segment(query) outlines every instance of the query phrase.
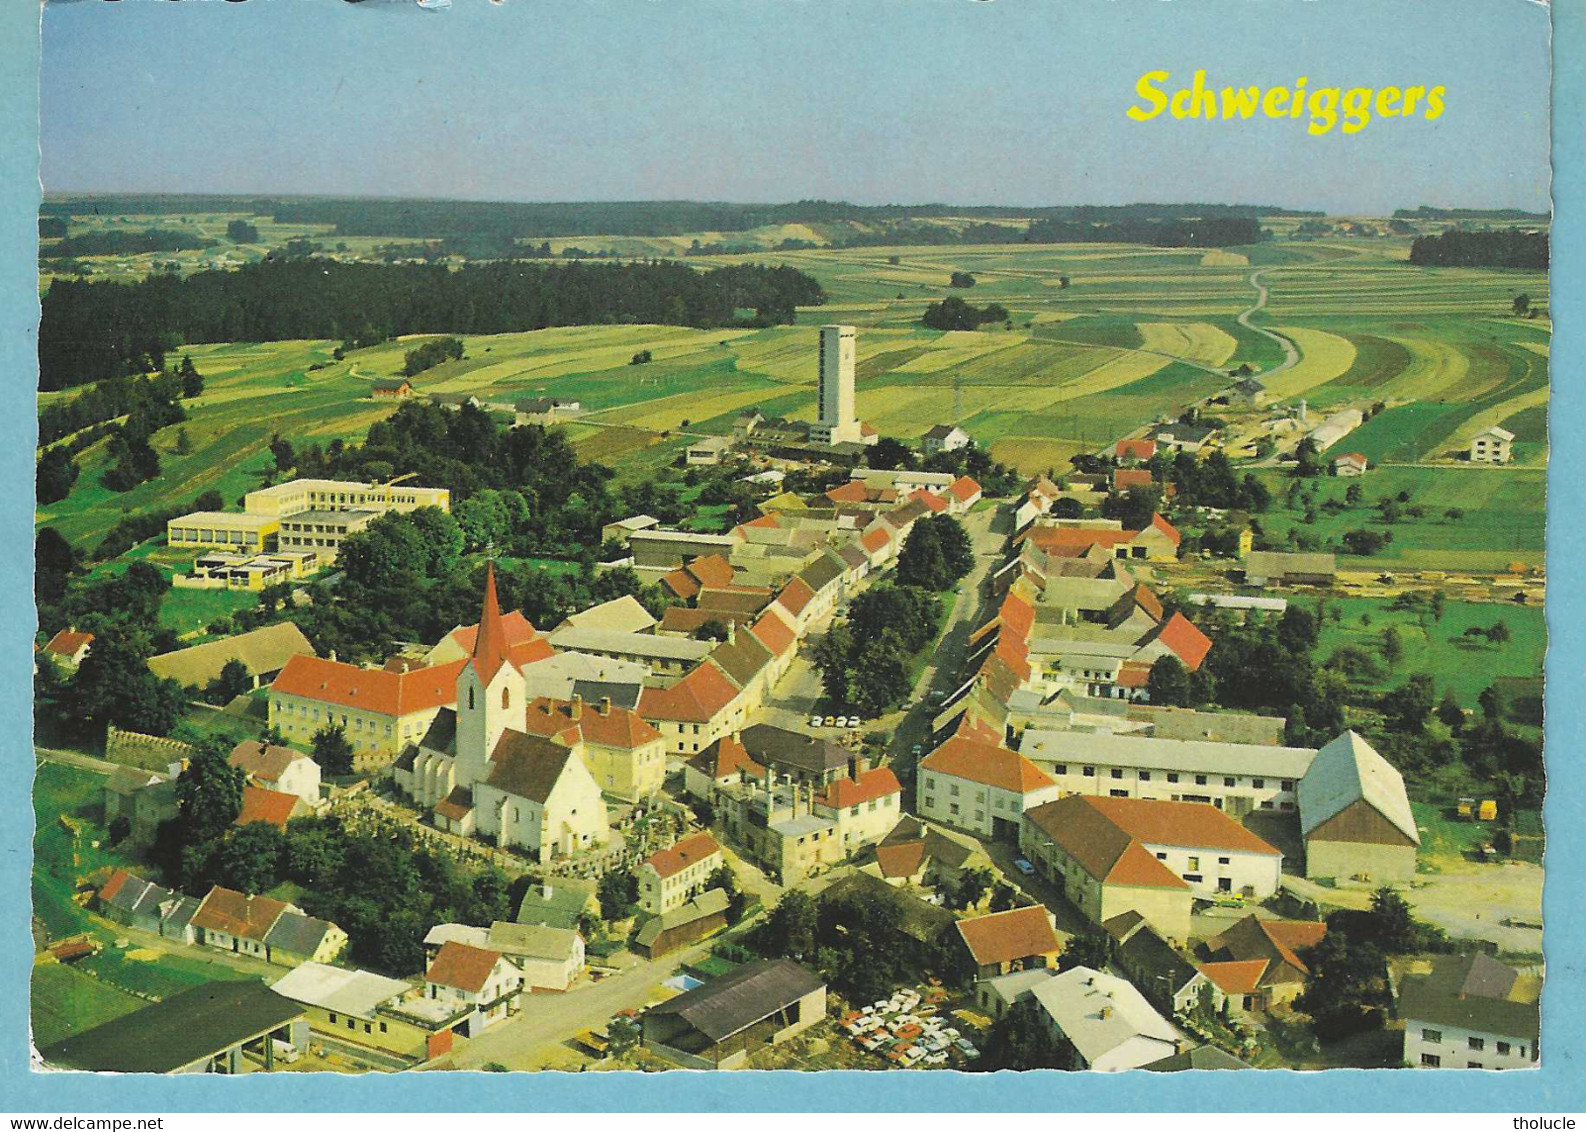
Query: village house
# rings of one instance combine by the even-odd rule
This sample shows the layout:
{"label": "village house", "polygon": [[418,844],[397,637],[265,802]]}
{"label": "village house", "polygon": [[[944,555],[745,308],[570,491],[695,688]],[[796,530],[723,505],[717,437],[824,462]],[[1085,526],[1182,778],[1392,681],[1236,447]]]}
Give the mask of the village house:
{"label": "village house", "polygon": [[764,777],[766,768],[752,759],[743,745],[738,734],[734,734],[717,739],[686,763],[684,769],[685,790],[691,797],[708,803],[713,800],[718,790],[737,783],[745,779],[758,780]]}
{"label": "village house", "polygon": [[661,790],[666,772],[666,754],[663,736],[633,710],[614,705],[609,696],[588,704],[576,692],[569,702],[540,698],[531,701],[526,710],[523,728],[527,733],[553,739],[576,750],[601,791],[621,800],[631,802],[651,798]]}
{"label": "village house", "polygon": [[559,877],[526,888],[515,917],[517,923],[580,930],[586,921],[597,919],[601,911],[594,883],[577,878]]}
{"label": "village house", "polygon": [[928,456],[944,452],[956,451],[969,446],[972,442],[968,434],[956,425],[938,424],[929,429],[922,437],[921,446],[924,453]]}
{"label": "village house", "polygon": [[558,626],[558,630],[565,627],[607,630],[628,633],[642,633],[654,631],[658,621],[631,595],[623,595],[568,615]]}
{"label": "village house", "polygon": [[635,934],[634,947],[638,954],[650,959],[655,959],[724,929],[727,925],[730,899],[724,890],[718,888],[707,890],[672,910],[646,920]]}
{"label": "village house", "polygon": [[283,966],[293,966],[306,961],[332,963],[347,945],[346,933],[332,923],[307,916],[294,906],[262,895],[246,894],[215,885],[200,903],[189,923],[197,944],[257,958]]}
{"label": "village house", "polygon": [[1331,464],[1333,476],[1347,478],[1363,476],[1369,468],[1369,461],[1366,456],[1358,452],[1349,452],[1336,457]]}
{"label": "village house", "polygon": [[233,824],[238,827],[257,822],[268,824],[284,832],[288,822],[294,818],[308,816],[314,811],[300,796],[252,785],[244,785],[242,792],[242,804]]}
{"label": "village house", "polygon": [[570,988],[582,972],[586,961],[585,941],[579,930],[496,920],[489,929],[485,941],[486,949],[501,953],[521,971],[523,987],[531,992],[540,991],[563,992]]}
{"label": "village house", "polygon": [[92,632],[80,632],[71,627],[57,632],[43,648],[43,652],[64,669],[74,671],[88,653],[94,637]]}
{"label": "village house", "polygon": [[1098,925],[1133,909],[1169,940],[1184,941],[1189,937],[1189,918],[1194,898],[1212,899],[1223,893],[1261,901],[1277,892],[1282,854],[1211,805],[1199,803],[1071,795],[1028,811],[1024,817],[1020,848],[1036,870],[1089,919]]}
{"label": "village house", "polygon": [[466,1037],[475,1037],[485,1029],[517,1013],[520,1007],[523,978],[518,968],[499,952],[450,940],[439,948],[425,973],[425,996],[446,1008],[463,1014],[456,1031]]}
{"label": "village house", "polygon": [[1054,1034],[1066,1039],[1074,1051],[1073,1069],[1116,1071],[1138,1068],[1180,1052],[1180,1046],[1188,1044],[1171,1023],[1156,1012],[1138,989],[1124,979],[1080,965],[1033,986],[1029,992],[1042,1009]]}
{"label": "village house", "polygon": [[108,830],[119,819],[125,819],[130,825],[133,815],[134,799],[139,792],[164,780],[163,776],[131,766],[118,766],[105,780],[101,793],[103,809],[103,823]]}
{"label": "village house", "polygon": [[1114,447],[1114,459],[1120,464],[1125,465],[1148,462],[1155,456],[1157,446],[1154,440],[1144,438],[1119,440]]}
{"label": "village house", "polygon": [[1337,576],[1336,556],[1331,553],[1296,553],[1269,551],[1253,551],[1245,559],[1244,574],[1246,584],[1257,587],[1310,585],[1332,586]]}
{"label": "village house", "polygon": [[1043,906],[1038,904],[956,921],[955,930],[974,967],[977,981],[1031,968],[1055,967],[1062,945],[1055,931],[1055,917]]}
{"label": "village house", "polygon": [[1479,951],[1467,955],[1435,957],[1428,973],[1406,974],[1399,982],[1396,1013],[1404,1022],[1404,1063],[1421,1068],[1503,1069],[1534,1067],[1539,1059],[1540,1014],[1538,996],[1541,980],[1527,976]]}
{"label": "village house", "polygon": [[1201,971],[1211,977],[1229,1000],[1231,1008],[1247,1014],[1263,1013],[1275,1006],[1289,1005],[1303,990],[1309,969],[1301,954],[1319,943],[1328,930],[1321,922],[1263,919],[1251,914],[1204,944],[1207,960],[1199,965]]}
{"label": "village house", "polygon": [[1018,840],[1023,811],[1058,798],[1059,785],[1029,760],[995,742],[964,735],[954,735],[919,763],[919,817],[997,840]]}
{"label": "village house", "polygon": [[278,980],[270,989],[304,1009],[309,1029],[333,1039],[391,1054],[415,1064],[454,1052],[454,1028],[471,1012],[465,1007],[448,1008],[439,1001],[421,997],[411,983],[366,971],[305,962]]}
{"label": "village house", "polygon": [[311,757],[299,751],[258,740],[245,740],[234,747],[228,758],[229,765],[243,771],[250,784],[270,790],[295,796],[311,807],[320,804],[321,768]]}
{"label": "village house", "polygon": [[973,869],[992,869],[993,863],[978,841],[905,813],[875,847],[874,862],[864,867],[866,871],[873,871],[889,884],[934,888],[955,884],[964,873]]}
{"label": "village house", "polygon": [[839,845],[846,856],[862,847],[878,842],[895,826],[901,811],[902,787],[891,767],[870,768],[866,759],[857,756],[851,763],[849,777],[839,778],[829,783],[824,790],[813,797],[813,813],[834,823]]}
{"label": "village house", "polygon": [[721,847],[708,832],[699,832],[682,839],[669,848],[658,851],[645,860],[636,871],[639,888],[639,904],[643,910],[653,915],[660,915],[675,909],[703,892],[711,875],[725,863]]}
{"label": "village house", "polygon": [[690,443],[685,450],[685,461],[690,466],[716,466],[732,448],[732,442],[729,438],[720,436],[709,436]]}
{"label": "village house", "polygon": [[457,679],[466,662],[462,660],[400,672],[368,668],[310,655],[293,656],[270,685],[268,700],[268,723],[289,739],[307,745],[315,732],[327,727],[340,727],[357,756],[392,755],[423,735],[441,709],[455,703]]}
{"label": "village house", "polygon": [[1199,453],[1202,449],[1214,444],[1217,429],[1208,425],[1175,422],[1155,428],[1150,438],[1154,440],[1158,448],[1167,452],[1180,452]]}
{"label": "village house", "polygon": [[377,400],[387,399],[394,400],[406,399],[412,396],[414,392],[412,384],[405,378],[377,378],[370,385],[371,396]]}
{"label": "village house", "polygon": [[1153,929],[1139,912],[1129,911],[1107,920],[1102,926],[1112,940],[1112,964],[1128,978],[1154,1007],[1169,1016],[1190,1012],[1205,998],[1213,1010],[1221,1010],[1223,999],[1215,984],[1193,962]]}
{"label": "village house", "polygon": [[605,524],[602,529],[602,543],[617,542],[626,547],[631,535],[637,532],[652,529],[660,526],[660,520],[647,514],[642,514]]}

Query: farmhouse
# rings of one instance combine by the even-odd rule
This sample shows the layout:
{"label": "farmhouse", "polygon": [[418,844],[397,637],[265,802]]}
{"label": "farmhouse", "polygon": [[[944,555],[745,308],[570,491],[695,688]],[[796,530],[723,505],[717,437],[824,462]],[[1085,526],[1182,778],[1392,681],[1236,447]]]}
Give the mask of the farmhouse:
{"label": "farmhouse", "polygon": [[1357,452],[1349,452],[1336,457],[1332,462],[1332,472],[1335,477],[1358,477],[1364,475],[1369,467],[1369,462],[1366,456]]}
{"label": "farmhouse", "polygon": [[956,425],[938,424],[927,431],[922,438],[921,447],[927,456],[943,452],[957,451],[970,445],[972,441],[968,434]]}
{"label": "farmhouse", "polygon": [[1494,425],[1477,434],[1472,440],[1469,451],[1469,459],[1473,462],[1503,464],[1509,463],[1512,457],[1513,433],[1498,426]]}
{"label": "farmhouse", "polygon": [[1248,988],[1235,992],[1225,989],[1238,1008],[1247,1013],[1262,1012],[1276,1005],[1291,1003],[1303,989],[1309,969],[1300,954],[1318,943],[1327,932],[1326,924],[1318,922],[1262,919],[1252,914],[1206,942],[1205,947],[1209,961],[1201,967],[1222,986],[1226,980],[1207,968],[1217,966],[1229,971],[1235,965],[1251,965]]}
{"label": "farmhouse", "polygon": [[1145,463],[1151,460],[1156,452],[1156,444],[1154,440],[1141,438],[1120,440],[1114,446],[1114,458],[1121,464]]}
{"label": "farmhouse", "polygon": [[251,785],[244,785],[242,793],[242,804],[233,824],[239,827],[256,822],[263,822],[284,831],[288,822],[293,818],[309,815],[312,811],[311,807],[299,796]]}
{"label": "farmhouse", "polygon": [[371,396],[376,399],[405,399],[410,397],[415,393],[412,385],[406,378],[392,378],[388,379],[376,379],[371,384]]}
{"label": "farmhouse", "polygon": [[87,654],[94,638],[94,634],[90,632],[80,632],[72,628],[68,628],[58,631],[43,648],[43,652],[63,668],[75,670]]}
{"label": "farmhouse", "polygon": [[235,745],[228,759],[229,765],[242,770],[252,784],[271,790],[296,796],[309,805],[317,805],[320,799],[321,768],[312,758],[298,751],[257,740],[247,740]]}
{"label": "farmhouse", "polygon": [[545,883],[531,886],[524,893],[515,918],[518,923],[579,930],[586,917],[598,917],[600,908],[594,883],[575,878],[559,877]]}
{"label": "farmhouse", "polygon": [[821,978],[787,959],[753,961],[648,1010],[642,1022],[645,1047],[689,1069],[729,1069],[741,1066],[754,1050],[781,1043],[813,1026],[826,1016],[826,985]]}
{"label": "farmhouse", "polygon": [[1055,966],[1062,945],[1056,933],[1054,916],[1042,905],[1032,905],[982,916],[959,920],[955,925],[958,937],[975,967],[977,979],[986,979],[1025,969]]}
{"label": "farmhouse", "polygon": [[872,869],[890,884],[935,887],[955,882],[965,872],[972,869],[991,868],[993,863],[978,841],[923,821],[905,813],[875,848],[875,863],[866,870]]}
{"label": "farmhouse", "polygon": [[519,1009],[523,979],[520,971],[502,953],[450,940],[440,946],[425,974],[425,995],[448,1010],[463,1015],[456,1029],[464,1036],[475,1037],[486,1028],[504,1020]]}
{"label": "farmhouse", "polygon": [[578,930],[495,920],[487,932],[485,946],[506,956],[522,973],[523,986],[532,991],[567,991],[582,971],[585,961],[585,941]]}
{"label": "farmhouse", "polygon": [[716,436],[709,436],[689,444],[685,451],[685,462],[691,466],[713,466],[719,464],[732,447],[732,441],[726,437]]}
{"label": "farmhouse", "polygon": [[1298,788],[1298,805],[1306,855],[1307,877],[1365,877],[1376,883],[1406,882],[1414,879],[1419,836],[1401,775],[1357,733],[1348,730],[1320,749]]}
{"label": "farmhouse", "polygon": [[1221,1009],[1222,1001],[1214,985],[1190,960],[1152,928],[1139,912],[1129,911],[1107,920],[1102,926],[1113,942],[1112,952],[1113,962],[1156,1008],[1170,1015],[1188,1011],[1197,1005],[1203,993],[1210,991],[1213,1008]]}
{"label": "farmhouse", "polygon": [[1517,971],[1480,952],[1458,956],[1441,956],[1433,961],[1430,973],[1406,975],[1400,982],[1396,1014],[1404,1020],[1404,1062],[1424,1068],[1501,1069],[1534,1067],[1539,1058],[1539,1009],[1536,980],[1523,978]]}
{"label": "farmhouse", "polygon": [[1187,940],[1192,899],[1237,893],[1253,899],[1265,899],[1278,890],[1281,853],[1212,806],[1202,803],[1072,795],[1031,809],[1025,814],[1020,845],[1026,859],[1091,921],[1099,925],[1126,911],[1136,911],[1169,940]]}

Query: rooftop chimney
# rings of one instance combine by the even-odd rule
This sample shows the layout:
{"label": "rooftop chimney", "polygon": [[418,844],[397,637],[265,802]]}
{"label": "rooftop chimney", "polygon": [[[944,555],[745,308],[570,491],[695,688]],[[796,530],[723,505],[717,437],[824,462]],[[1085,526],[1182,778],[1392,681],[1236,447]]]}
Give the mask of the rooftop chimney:
{"label": "rooftop chimney", "polygon": [[546,901],[552,899],[554,892],[553,886],[549,883],[544,884],[542,889],[543,897]]}
{"label": "rooftop chimney", "polygon": [[332,649],[328,653],[328,659],[332,662],[337,662],[337,654],[336,650]]}
{"label": "rooftop chimney", "polygon": [[866,773],[869,768],[869,761],[866,755],[861,752],[857,752],[850,756],[849,763],[850,778],[857,782],[860,776]]}
{"label": "rooftop chimney", "polygon": [[581,718],[582,706],[582,698],[580,694],[574,693],[571,699],[569,712],[570,716],[573,720],[577,720]]}
{"label": "rooftop chimney", "polygon": [[726,639],[727,644],[732,645],[735,641],[736,625],[736,621],[729,617],[727,621],[726,630],[727,634]]}
{"label": "rooftop chimney", "polygon": [[599,714],[603,716],[609,715],[612,707],[612,700],[610,696],[603,696],[600,701]]}

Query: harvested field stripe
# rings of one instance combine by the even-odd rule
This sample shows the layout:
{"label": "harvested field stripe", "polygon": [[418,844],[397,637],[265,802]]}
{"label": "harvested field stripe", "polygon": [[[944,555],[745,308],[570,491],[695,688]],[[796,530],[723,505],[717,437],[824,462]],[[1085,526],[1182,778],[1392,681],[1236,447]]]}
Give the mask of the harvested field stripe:
{"label": "harvested field stripe", "polygon": [[1354,364],[1357,351],[1354,343],[1343,337],[1314,329],[1291,327],[1272,327],[1274,331],[1290,338],[1300,350],[1300,361],[1293,367],[1264,382],[1269,394],[1281,398],[1294,397],[1315,387],[1332,381],[1348,372]]}

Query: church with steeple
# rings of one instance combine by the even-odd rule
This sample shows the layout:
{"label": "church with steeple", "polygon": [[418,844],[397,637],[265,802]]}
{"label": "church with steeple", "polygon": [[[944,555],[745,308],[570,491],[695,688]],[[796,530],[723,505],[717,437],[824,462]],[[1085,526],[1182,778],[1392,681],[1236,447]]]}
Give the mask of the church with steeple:
{"label": "church with steeple", "polygon": [[[483,607],[472,652],[457,677],[455,707],[441,709],[421,740],[404,751],[392,768],[396,785],[415,803],[431,810],[438,827],[457,834],[486,836],[542,862],[604,847],[610,835],[606,805],[589,765],[583,729],[576,725],[586,708],[576,700],[563,709],[568,725],[546,734],[528,728],[532,705],[545,715],[546,705],[528,703],[525,676],[514,656],[498,603],[493,563],[487,569]],[[607,720],[613,708],[587,709]]]}

